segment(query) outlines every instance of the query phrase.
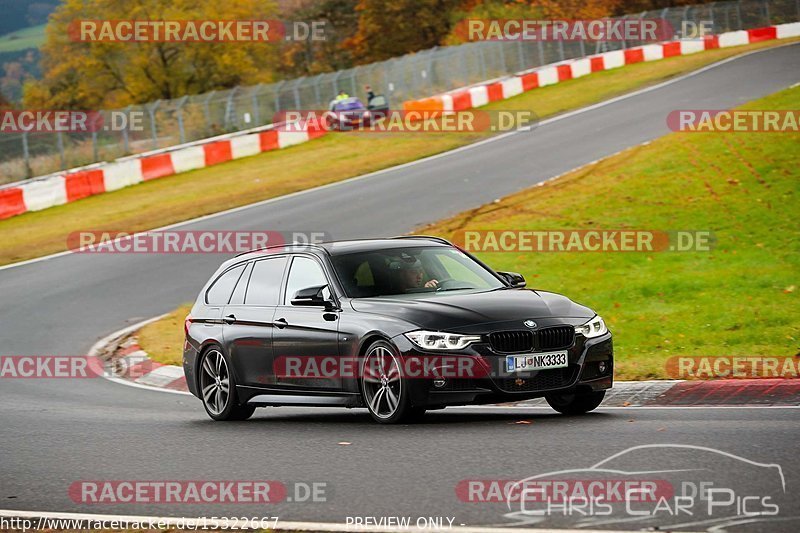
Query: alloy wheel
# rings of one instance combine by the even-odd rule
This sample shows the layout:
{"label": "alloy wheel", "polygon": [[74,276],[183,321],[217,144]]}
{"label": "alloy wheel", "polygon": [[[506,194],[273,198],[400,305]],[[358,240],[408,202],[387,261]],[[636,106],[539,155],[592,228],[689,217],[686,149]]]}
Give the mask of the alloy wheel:
{"label": "alloy wheel", "polygon": [[203,359],[200,381],[203,401],[210,413],[215,415],[219,415],[225,410],[230,398],[230,376],[227,364],[222,353],[216,349],[211,349],[206,354]]}
{"label": "alloy wheel", "polygon": [[377,345],[370,349],[365,358],[362,369],[362,383],[365,400],[370,411],[377,417],[381,419],[391,418],[397,411],[401,403],[403,388],[399,361],[391,351],[382,345]]}

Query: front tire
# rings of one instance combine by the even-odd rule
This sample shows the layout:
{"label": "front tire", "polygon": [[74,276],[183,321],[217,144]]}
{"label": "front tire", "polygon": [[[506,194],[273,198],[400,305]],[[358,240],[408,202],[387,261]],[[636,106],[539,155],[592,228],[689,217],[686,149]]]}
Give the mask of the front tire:
{"label": "front tire", "polygon": [[247,419],[255,412],[255,407],[246,405],[239,405],[236,390],[235,378],[231,372],[229,363],[218,346],[211,346],[202,355],[199,368],[199,387],[201,399],[208,416],[217,421],[238,421]]}
{"label": "front tire", "polygon": [[605,390],[580,394],[570,394],[550,395],[545,398],[547,402],[553,409],[562,414],[569,415],[578,415],[587,413],[597,408],[605,397]]}
{"label": "front tire", "polygon": [[402,373],[401,360],[393,345],[388,342],[380,340],[370,345],[363,360],[361,370],[361,390],[364,403],[375,421],[384,424],[400,423],[408,420],[420,411],[411,406],[409,396],[407,382]]}

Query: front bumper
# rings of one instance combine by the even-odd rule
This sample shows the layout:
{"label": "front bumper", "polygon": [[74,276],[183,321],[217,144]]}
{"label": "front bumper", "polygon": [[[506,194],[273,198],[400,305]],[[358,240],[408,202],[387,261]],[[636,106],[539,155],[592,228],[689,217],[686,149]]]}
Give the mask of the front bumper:
{"label": "front bumper", "polygon": [[[441,360],[449,362],[449,369],[442,369],[439,380],[429,374],[425,376],[407,380],[412,403],[416,406],[432,408],[454,405],[497,403],[542,397],[551,394],[566,394],[606,390],[613,386],[613,343],[611,333],[599,337],[589,340],[577,334],[573,345],[566,350],[568,354],[568,364],[566,368],[549,369],[525,373],[508,373],[504,368],[505,354],[493,352],[487,343],[474,344],[457,354],[434,353],[422,351],[402,335],[393,339],[398,347],[405,362],[435,360],[434,366]],[[459,358],[471,358],[472,364],[455,365],[451,363]],[[453,366],[460,368],[480,369],[476,372],[461,373],[453,370]]]}

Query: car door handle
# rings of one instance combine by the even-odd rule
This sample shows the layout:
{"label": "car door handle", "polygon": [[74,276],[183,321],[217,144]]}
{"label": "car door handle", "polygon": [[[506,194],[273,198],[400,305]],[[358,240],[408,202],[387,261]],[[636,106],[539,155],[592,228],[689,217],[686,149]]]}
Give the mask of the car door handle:
{"label": "car door handle", "polygon": [[236,319],[235,315],[231,314],[224,317],[223,320],[225,324],[231,324],[235,323]]}
{"label": "car door handle", "polygon": [[288,326],[288,322],[283,318],[279,318],[274,321],[274,326],[280,329],[282,329]]}

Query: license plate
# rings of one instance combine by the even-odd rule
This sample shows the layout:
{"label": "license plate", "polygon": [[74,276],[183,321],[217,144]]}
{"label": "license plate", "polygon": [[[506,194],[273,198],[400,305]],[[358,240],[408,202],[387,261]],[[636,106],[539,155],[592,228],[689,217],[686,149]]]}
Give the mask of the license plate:
{"label": "license plate", "polygon": [[507,372],[525,372],[546,369],[568,367],[567,352],[562,352],[557,352],[508,356],[506,358],[506,368]]}

